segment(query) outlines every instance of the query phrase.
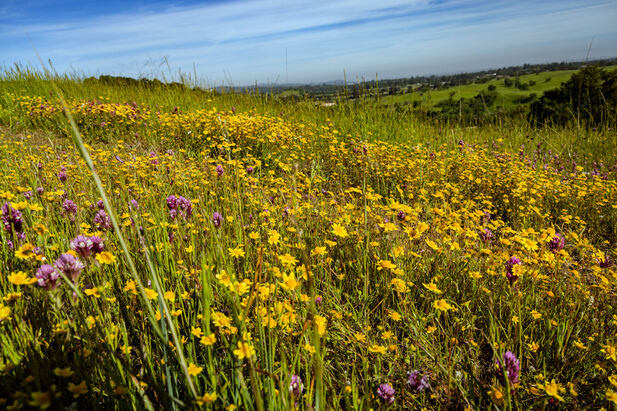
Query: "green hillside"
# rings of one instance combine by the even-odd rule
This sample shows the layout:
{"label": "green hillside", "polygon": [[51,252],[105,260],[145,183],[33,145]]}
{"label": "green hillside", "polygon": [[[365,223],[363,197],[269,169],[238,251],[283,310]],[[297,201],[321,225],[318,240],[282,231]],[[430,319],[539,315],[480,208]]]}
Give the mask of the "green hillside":
{"label": "green hillside", "polygon": [[[471,98],[478,94],[481,90],[486,90],[490,85],[494,85],[499,95],[496,101],[495,106],[499,108],[511,109],[517,105],[517,100],[523,99],[535,93],[539,96],[545,91],[559,87],[561,83],[567,81],[576,70],[562,70],[558,71],[547,71],[536,74],[523,75],[519,77],[521,83],[528,84],[535,81],[535,84],[529,86],[527,90],[521,90],[513,86],[509,87],[505,87],[506,78],[501,78],[478,84],[473,84],[451,87],[433,91],[419,92],[418,91],[397,95],[386,96],[381,98],[384,104],[403,103],[417,101],[426,106],[431,106],[443,100],[450,98],[451,94],[454,100],[458,100],[461,98]],[[607,66],[605,70],[616,70],[617,66]],[[511,77],[512,81],[516,78]]]}

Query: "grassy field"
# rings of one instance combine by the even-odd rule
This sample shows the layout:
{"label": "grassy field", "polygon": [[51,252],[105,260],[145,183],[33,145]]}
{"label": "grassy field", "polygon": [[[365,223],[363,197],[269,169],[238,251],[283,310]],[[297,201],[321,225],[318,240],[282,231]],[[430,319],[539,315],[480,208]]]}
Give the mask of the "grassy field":
{"label": "grassy field", "polygon": [[611,408],[617,403],[617,311],[615,307],[617,194],[615,130],[532,129],[522,121],[471,129],[432,123],[367,102],[324,108],[307,101],[289,105],[265,96],[192,92],[184,89],[111,87],[63,77],[55,80],[66,101],[64,107],[53,84],[36,73],[5,72],[0,80],[0,190],[2,223],[0,238],[0,405],[7,407],[157,409],[364,409]]}
{"label": "grassy field", "polygon": [[[473,84],[451,87],[440,90],[423,92],[423,93],[416,92],[399,95],[387,96],[381,97],[384,104],[403,103],[417,101],[426,106],[432,106],[437,103],[444,100],[449,99],[451,94],[454,100],[458,100],[461,98],[469,99],[475,96],[481,91],[486,90],[489,85],[494,85],[499,95],[495,103],[495,107],[499,108],[512,109],[517,105],[516,100],[527,97],[533,92],[539,97],[546,91],[551,89],[558,88],[563,82],[567,81],[576,70],[561,70],[557,71],[547,71],[536,74],[523,75],[518,77],[522,83],[527,84],[533,80],[536,84],[531,86],[526,90],[521,90],[513,86],[507,88],[504,84],[504,79],[496,79],[480,84]],[[608,66],[604,70],[616,70],[617,66]]]}

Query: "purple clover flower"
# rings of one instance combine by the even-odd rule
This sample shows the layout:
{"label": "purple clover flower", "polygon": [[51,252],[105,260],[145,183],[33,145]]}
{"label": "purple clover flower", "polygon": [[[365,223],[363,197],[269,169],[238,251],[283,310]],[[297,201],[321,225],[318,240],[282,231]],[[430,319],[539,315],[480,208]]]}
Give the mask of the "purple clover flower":
{"label": "purple clover flower", "polygon": [[23,218],[22,213],[18,210],[10,206],[8,202],[5,202],[1,209],[2,213],[1,218],[5,231],[10,232],[13,230],[18,234],[22,232],[23,224]]}
{"label": "purple clover flower", "polygon": [[92,253],[93,247],[93,243],[90,237],[79,235],[70,242],[70,246],[72,250],[73,250],[83,258],[89,257]]}
{"label": "purple clover flower", "polygon": [[179,215],[186,219],[192,215],[192,204],[190,200],[182,196],[179,196],[169,195],[166,200],[167,207],[169,208],[170,218],[175,219]]}
{"label": "purple clover flower", "polygon": [[213,225],[217,228],[218,228],[222,225],[223,221],[223,218],[220,213],[216,212],[214,212],[212,218]]}
{"label": "purple clover flower", "polygon": [[76,204],[73,201],[69,199],[65,199],[62,205],[63,211],[72,216],[74,216],[77,212],[78,208]]}
{"label": "purple clover flower", "polygon": [[62,166],[60,170],[57,174],[57,176],[61,182],[65,182],[67,180],[68,176],[66,172],[66,167],[64,166]]}
{"label": "purple clover flower", "polygon": [[92,251],[94,254],[98,254],[104,250],[104,243],[102,239],[100,237],[96,236],[92,236],[89,238],[92,243]]}
{"label": "purple clover flower", "polygon": [[60,256],[54,263],[56,269],[62,272],[74,283],[76,283],[77,279],[81,273],[85,265],[79,261],[76,257],[71,254],[65,253]]}
{"label": "purple clover flower", "polygon": [[520,361],[516,358],[515,354],[510,351],[506,351],[503,356],[503,360],[504,364],[497,360],[497,364],[501,373],[503,374],[503,367],[505,367],[505,372],[507,376],[508,380],[511,385],[517,384],[519,382],[520,366]]}
{"label": "purple clover flower", "polygon": [[484,242],[488,242],[492,240],[494,238],[494,234],[493,233],[489,228],[486,228],[480,232],[480,236]]}
{"label": "purple clover flower", "polygon": [[216,170],[218,177],[220,177],[224,174],[224,170],[222,166],[221,165],[217,165]]}
{"label": "purple clover flower", "polygon": [[112,226],[111,220],[110,218],[104,210],[99,210],[95,216],[94,219],[94,224],[100,229],[105,230],[109,230]]}
{"label": "purple clover flower", "polygon": [[248,166],[246,170],[247,174],[253,174],[254,170],[255,169],[251,166]]}
{"label": "purple clover flower", "polygon": [[511,258],[506,261],[505,265],[506,271],[506,275],[511,284],[518,280],[518,276],[513,273],[513,267],[516,265],[522,264],[521,260],[514,256],[511,257]]}
{"label": "purple clover flower", "polygon": [[557,253],[565,247],[565,239],[561,234],[557,233],[555,235],[548,244],[548,245],[550,249],[553,253]]}
{"label": "purple clover flower", "polygon": [[428,375],[421,375],[420,371],[416,370],[412,370],[414,371],[408,372],[407,384],[410,389],[419,392],[421,392],[429,387]]}
{"label": "purple clover flower", "polygon": [[35,275],[38,281],[37,282],[39,286],[44,288],[48,291],[54,290],[57,288],[60,275],[53,266],[48,264],[43,264],[37,271]]}
{"label": "purple clover flower", "polygon": [[304,389],[304,386],[302,380],[299,375],[293,374],[291,377],[291,381],[289,387],[289,391],[292,396],[292,397],[297,398],[301,395]]}
{"label": "purple clover flower", "polygon": [[390,384],[386,383],[384,384],[380,384],[377,390],[377,395],[385,402],[389,404],[393,404],[395,399],[395,390]]}

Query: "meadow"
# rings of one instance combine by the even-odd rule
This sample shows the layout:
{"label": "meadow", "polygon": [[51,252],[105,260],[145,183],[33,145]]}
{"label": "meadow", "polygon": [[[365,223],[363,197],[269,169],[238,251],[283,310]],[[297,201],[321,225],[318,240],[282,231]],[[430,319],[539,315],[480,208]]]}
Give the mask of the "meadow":
{"label": "meadow", "polygon": [[[507,87],[505,78],[498,78],[482,83],[478,83],[449,87],[437,90],[421,92],[415,91],[399,95],[383,96],[382,99],[385,104],[418,102],[425,107],[432,107],[436,104],[450,98],[456,101],[462,98],[470,99],[482,91],[486,91],[489,86],[494,86],[498,95],[495,102],[495,107],[510,110],[516,107],[520,101],[530,97],[533,92],[539,97],[546,91],[557,88],[579,70],[558,70],[554,71],[545,71],[534,74],[528,74],[517,77],[521,83],[526,84],[527,88],[522,90],[512,85]],[[610,71],[616,70],[617,66],[607,66],[605,70]],[[511,76],[510,80],[516,80]]]}
{"label": "meadow", "polygon": [[187,88],[116,87],[56,76],[53,82],[37,72],[10,70],[1,74],[0,111],[0,406],[10,408],[212,409],[613,409],[617,403],[617,312],[616,305],[617,133],[609,128],[591,130],[580,127],[534,129],[519,119],[476,128],[434,123],[367,101],[323,107],[309,101],[286,103],[266,95],[193,91]]}

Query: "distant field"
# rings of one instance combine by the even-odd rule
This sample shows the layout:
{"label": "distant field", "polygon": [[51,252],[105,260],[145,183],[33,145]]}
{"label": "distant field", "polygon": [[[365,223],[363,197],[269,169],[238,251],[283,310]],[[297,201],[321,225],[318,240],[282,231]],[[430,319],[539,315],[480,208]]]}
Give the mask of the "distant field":
{"label": "distant field", "polygon": [[[517,104],[515,100],[529,96],[531,93],[535,93],[539,96],[544,92],[551,89],[559,87],[561,83],[567,81],[576,70],[561,70],[559,71],[547,71],[536,74],[522,75],[519,78],[522,83],[528,83],[535,80],[535,85],[531,86],[526,90],[520,90],[513,86],[508,88],[504,84],[505,78],[496,79],[482,84],[472,84],[452,87],[440,90],[424,92],[425,93],[416,92],[399,95],[386,96],[381,99],[384,104],[403,103],[413,101],[418,101],[425,105],[431,106],[441,101],[449,98],[451,93],[454,93],[452,97],[455,101],[461,98],[472,98],[481,91],[487,89],[489,85],[495,85],[499,94],[495,104],[496,107],[502,107],[507,109],[512,108]],[[616,70],[617,66],[607,66],[605,70]],[[510,78],[514,80],[515,76]]]}

